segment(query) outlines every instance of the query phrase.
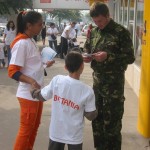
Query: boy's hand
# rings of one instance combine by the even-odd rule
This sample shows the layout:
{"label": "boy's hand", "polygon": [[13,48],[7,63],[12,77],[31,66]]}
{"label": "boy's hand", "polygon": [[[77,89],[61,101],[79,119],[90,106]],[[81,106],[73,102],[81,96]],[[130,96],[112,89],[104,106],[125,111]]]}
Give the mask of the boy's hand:
{"label": "boy's hand", "polygon": [[37,93],[36,91],[39,89],[33,88],[29,90],[31,91],[30,92],[33,99],[34,98],[35,100],[36,96],[36,92]]}
{"label": "boy's hand", "polygon": [[41,101],[46,101],[41,94],[41,90],[39,89],[31,89],[30,91],[32,98],[34,98],[35,100],[35,98]]}

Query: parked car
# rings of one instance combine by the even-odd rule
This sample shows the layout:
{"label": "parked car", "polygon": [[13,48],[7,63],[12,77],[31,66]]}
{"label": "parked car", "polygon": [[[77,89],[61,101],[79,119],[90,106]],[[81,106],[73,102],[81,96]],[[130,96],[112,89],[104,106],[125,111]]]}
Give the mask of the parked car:
{"label": "parked car", "polygon": [[88,28],[89,25],[84,25],[84,26],[81,31],[81,35],[84,36],[88,35],[87,34]]}
{"label": "parked car", "polygon": [[0,27],[0,36],[3,36],[4,30],[4,28],[2,27]]}
{"label": "parked car", "polygon": [[5,28],[7,27],[5,26],[0,26],[0,36],[3,36]]}

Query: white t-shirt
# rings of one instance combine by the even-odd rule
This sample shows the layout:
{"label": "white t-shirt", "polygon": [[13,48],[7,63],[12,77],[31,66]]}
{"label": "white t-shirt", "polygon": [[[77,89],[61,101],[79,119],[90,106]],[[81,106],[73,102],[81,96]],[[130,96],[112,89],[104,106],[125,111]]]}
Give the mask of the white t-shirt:
{"label": "white t-shirt", "polygon": [[75,26],[75,30],[76,28],[79,32],[80,28],[80,24],[77,23]]}
{"label": "white t-shirt", "polygon": [[[25,75],[31,77],[37,81],[41,86],[43,86],[43,82],[44,72],[43,66],[41,58],[40,53],[37,46],[36,45],[35,41],[33,39],[27,38],[29,39],[22,39],[17,42],[13,47],[11,51],[12,53],[12,55],[10,63],[11,64],[17,65],[22,67],[21,72]],[[35,99],[33,99],[30,93],[31,85],[27,83],[21,82],[19,82],[19,84],[16,96],[19,97],[24,98],[29,100],[38,101]]]}
{"label": "white t-shirt", "polygon": [[[47,33],[52,34],[53,34],[57,37],[58,32],[57,28],[51,28],[51,27],[47,29]],[[48,40],[53,41],[54,41],[51,36],[52,35],[48,35]]]}
{"label": "white t-shirt", "polygon": [[6,34],[5,43],[7,45],[11,45],[11,44],[14,39],[16,35],[16,30],[12,30],[11,27],[9,31],[7,28],[4,30],[4,34]]}
{"label": "white t-shirt", "polygon": [[69,38],[73,39],[74,37],[75,39],[76,35],[75,29],[71,27],[71,25],[67,26],[66,26],[61,36],[65,38],[67,38],[66,31],[69,31]]}
{"label": "white t-shirt", "polygon": [[84,111],[86,112],[90,112],[96,110],[95,105],[95,98],[94,93],[91,87],[85,84],[78,80],[74,79],[69,76],[57,75],[51,80],[50,84],[43,88],[41,91],[43,98],[47,100],[52,98],[52,109],[50,126],[49,131],[49,137],[54,141],[55,141],[68,144],[78,144],[82,143],[83,136],[84,118]]}

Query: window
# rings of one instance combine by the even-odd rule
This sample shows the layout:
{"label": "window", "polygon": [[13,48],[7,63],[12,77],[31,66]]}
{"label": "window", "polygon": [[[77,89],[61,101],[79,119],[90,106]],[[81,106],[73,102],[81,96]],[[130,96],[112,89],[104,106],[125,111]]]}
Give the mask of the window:
{"label": "window", "polygon": [[144,0],[138,0],[137,7],[137,16],[136,31],[136,38],[137,40],[135,48],[135,56],[136,60],[135,62],[139,67],[141,64],[141,59],[142,51],[141,47],[142,48],[141,44],[142,42],[143,28],[143,16],[144,4]]}
{"label": "window", "polygon": [[119,0],[121,1],[117,1],[115,5],[116,6],[115,9],[116,9],[115,12],[120,12],[119,19],[117,19],[117,13],[115,13],[115,15],[116,21],[126,27],[130,31],[134,45],[134,51],[136,60],[135,63],[136,64],[140,67],[141,63],[141,58],[142,52],[141,45],[143,30],[143,16],[144,4],[144,0]]}

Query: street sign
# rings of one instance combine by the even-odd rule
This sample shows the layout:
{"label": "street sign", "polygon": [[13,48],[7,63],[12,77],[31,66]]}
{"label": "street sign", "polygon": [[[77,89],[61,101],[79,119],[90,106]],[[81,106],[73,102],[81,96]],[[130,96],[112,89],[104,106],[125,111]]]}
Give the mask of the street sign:
{"label": "street sign", "polygon": [[110,1],[108,0],[89,0],[89,4],[92,5],[92,3],[97,2],[101,2],[108,3]]}
{"label": "street sign", "polygon": [[33,0],[33,8],[37,9],[41,9],[45,8],[44,9],[48,8],[49,10],[49,8],[56,9],[74,9],[85,10],[89,9],[89,0]]}

